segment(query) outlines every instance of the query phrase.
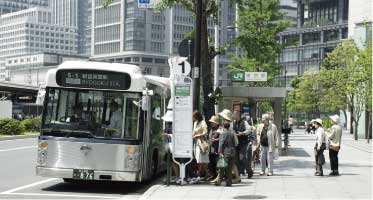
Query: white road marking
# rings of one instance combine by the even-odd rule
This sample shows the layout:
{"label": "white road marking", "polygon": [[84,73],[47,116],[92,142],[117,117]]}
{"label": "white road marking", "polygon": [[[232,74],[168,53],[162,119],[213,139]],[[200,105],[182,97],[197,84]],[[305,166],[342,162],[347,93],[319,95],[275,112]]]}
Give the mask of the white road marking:
{"label": "white road marking", "polygon": [[31,196],[42,196],[59,197],[69,197],[86,198],[98,198],[113,199],[117,199],[121,198],[120,196],[116,197],[110,196],[103,196],[85,195],[78,195],[60,194],[53,194],[31,193],[11,193],[7,195],[14,195]]}
{"label": "white road marking", "polygon": [[26,146],[24,147],[12,148],[8,149],[4,149],[0,150],[0,152],[4,152],[9,151],[22,149],[35,148],[38,146]]}
{"label": "white road marking", "polygon": [[1,193],[0,194],[10,194],[17,191],[31,187],[42,184],[53,181],[59,179],[57,178],[51,178],[49,179],[48,179],[41,181],[26,185],[12,189],[5,191]]}

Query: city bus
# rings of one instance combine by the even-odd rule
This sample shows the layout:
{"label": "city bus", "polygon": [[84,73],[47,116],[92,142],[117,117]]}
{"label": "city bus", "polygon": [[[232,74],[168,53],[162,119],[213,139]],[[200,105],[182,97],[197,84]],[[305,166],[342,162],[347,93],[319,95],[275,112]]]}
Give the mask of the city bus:
{"label": "city bus", "polygon": [[148,180],[166,169],[165,157],[168,145],[163,138],[164,122],[160,119],[166,111],[166,105],[170,98],[170,86],[168,78],[146,75],[142,74],[140,67],[128,64],[110,63],[83,61],[69,61],[63,63],[55,69],[51,69],[47,73],[43,104],[41,131],[38,141],[38,148],[36,170],[37,176],[62,178],[66,182],[72,182],[78,180],[95,180],[118,181],[140,182]]}

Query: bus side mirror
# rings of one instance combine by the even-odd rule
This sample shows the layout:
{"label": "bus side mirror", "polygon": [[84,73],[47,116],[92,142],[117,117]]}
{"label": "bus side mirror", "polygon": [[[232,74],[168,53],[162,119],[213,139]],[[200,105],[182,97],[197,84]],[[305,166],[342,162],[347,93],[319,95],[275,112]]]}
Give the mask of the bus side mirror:
{"label": "bus side mirror", "polygon": [[143,96],[141,102],[141,107],[143,111],[148,111],[149,107],[148,104],[149,106],[149,101],[150,97],[148,96]]}

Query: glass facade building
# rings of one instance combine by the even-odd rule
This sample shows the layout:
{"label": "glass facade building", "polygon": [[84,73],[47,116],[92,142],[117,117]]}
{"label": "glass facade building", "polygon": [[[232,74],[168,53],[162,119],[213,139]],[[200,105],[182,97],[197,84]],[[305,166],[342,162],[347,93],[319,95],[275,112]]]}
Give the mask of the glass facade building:
{"label": "glass facade building", "polygon": [[280,77],[278,77],[280,82],[289,86],[291,79],[297,76],[301,76],[307,71],[318,71],[322,65],[322,61],[326,56],[326,54],[334,50],[335,47],[344,39],[348,37],[348,12],[349,0],[297,0],[297,9],[296,30],[287,30],[279,34],[280,42],[282,42],[286,47],[279,58],[279,62],[283,67]]}

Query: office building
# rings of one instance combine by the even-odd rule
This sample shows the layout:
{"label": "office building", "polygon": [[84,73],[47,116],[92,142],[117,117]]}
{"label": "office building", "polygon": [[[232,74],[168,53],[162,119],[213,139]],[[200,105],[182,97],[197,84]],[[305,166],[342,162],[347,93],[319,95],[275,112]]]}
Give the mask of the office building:
{"label": "office building", "polygon": [[[69,55],[78,53],[77,36],[78,38],[77,27],[65,26],[52,23],[52,13],[48,8],[36,7],[28,9],[6,14],[0,16],[0,81],[6,80],[11,81],[12,68],[10,67],[12,63],[7,63],[10,68],[6,68],[5,62],[6,58],[15,56],[31,54],[39,52],[43,52],[60,53]],[[31,62],[27,59],[18,61],[16,62]],[[12,62],[10,59],[8,62]],[[30,79],[30,84],[32,84]]]}
{"label": "office building", "polygon": [[48,5],[48,0],[1,0],[0,3],[0,15],[18,11],[34,7],[40,7],[38,6],[45,7]]}
{"label": "office building", "polygon": [[[179,4],[174,5],[172,10],[168,9],[160,12],[155,12],[151,9],[144,9],[138,8],[138,2],[134,0],[115,0],[105,10],[102,6],[104,0],[95,0],[92,4],[92,10],[93,14],[92,23],[92,46],[91,44],[92,59],[97,60],[103,60],[113,62],[123,62],[136,64],[140,66],[145,74],[154,74],[168,77],[169,71],[167,60],[171,55],[178,55],[178,48],[181,41],[185,38],[186,34],[192,31],[195,25],[192,14]],[[234,40],[234,34],[225,27],[230,26],[234,26],[235,13],[234,4],[225,1],[221,1],[222,6],[221,15],[223,16],[220,25],[220,45],[223,46],[229,41]],[[221,68],[220,79],[227,79],[228,76],[223,66],[232,62],[225,56],[221,56],[220,62]],[[210,36],[214,36],[214,25],[213,20],[209,19],[207,23]],[[231,48],[227,50],[233,53],[235,49]],[[213,39],[209,44],[214,45]]]}
{"label": "office building", "polygon": [[348,37],[349,0],[296,0],[297,6],[297,26],[295,30],[287,30],[279,34],[280,41],[287,46],[286,47],[279,58],[279,63],[283,65],[282,73],[279,79],[288,86],[292,78],[298,76],[302,76],[307,71],[318,71],[322,65],[322,61],[325,57],[327,53],[333,51],[336,46],[344,39]]}

